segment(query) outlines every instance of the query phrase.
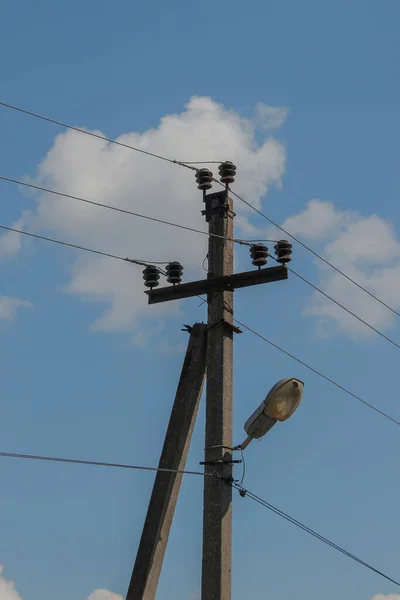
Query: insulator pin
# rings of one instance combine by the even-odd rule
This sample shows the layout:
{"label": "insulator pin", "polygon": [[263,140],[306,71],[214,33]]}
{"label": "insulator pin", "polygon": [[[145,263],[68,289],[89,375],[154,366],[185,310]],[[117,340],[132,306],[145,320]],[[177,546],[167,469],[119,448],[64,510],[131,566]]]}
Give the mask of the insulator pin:
{"label": "insulator pin", "polygon": [[160,273],[158,268],[154,266],[148,265],[143,271],[143,277],[145,284],[146,287],[153,288],[158,286],[159,285]]}
{"label": "insulator pin", "polygon": [[265,245],[260,243],[261,244],[255,244],[250,247],[250,253],[253,265],[257,266],[259,268],[266,265],[267,263],[268,249]]}
{"label": "insulator pin", "polygon": [[180,284],[182,281],[183,266],[178,262],[175,262],[177,261],[169,263],[166,267],[167,277],[167,281],[173,285]]}
{"label": "insulator pin", "polygon": [[285,264],[291,262],[292,246],[287,240],[279,240],[274,247],[275,253],[277,257],[276,261],[281,264]]}

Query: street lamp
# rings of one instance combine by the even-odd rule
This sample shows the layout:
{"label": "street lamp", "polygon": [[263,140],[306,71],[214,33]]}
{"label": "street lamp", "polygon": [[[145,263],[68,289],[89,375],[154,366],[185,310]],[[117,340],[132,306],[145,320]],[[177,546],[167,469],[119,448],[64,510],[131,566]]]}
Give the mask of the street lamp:
{"label": "street lamp", "polygon": [[275,384],[269,392],[265,399],[249,418],[245,423],[244,428],[248,436],[238,449],[245,449],[253,439],[258,439],[262,437],[274,426],[277,421],[285,421],[293,414],[299,405],[304,391],[304,383],[295,378],[284,378]]}

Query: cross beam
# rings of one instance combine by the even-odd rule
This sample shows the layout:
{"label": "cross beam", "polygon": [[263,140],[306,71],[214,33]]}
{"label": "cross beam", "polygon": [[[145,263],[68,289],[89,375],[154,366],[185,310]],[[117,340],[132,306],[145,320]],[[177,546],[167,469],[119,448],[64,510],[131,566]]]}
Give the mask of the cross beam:
{"label": "cross beam", "polygon": [[154,289],[145,292],[149,298],[148,304],[153,304],[186,298],[221,291],[232,291],[236,289],[246,287],[267,283],[285,280],[288,278],[288,271],[286,267],[282,265],[272,267],[239,273],[231,275],[226,275],[182,284]]}

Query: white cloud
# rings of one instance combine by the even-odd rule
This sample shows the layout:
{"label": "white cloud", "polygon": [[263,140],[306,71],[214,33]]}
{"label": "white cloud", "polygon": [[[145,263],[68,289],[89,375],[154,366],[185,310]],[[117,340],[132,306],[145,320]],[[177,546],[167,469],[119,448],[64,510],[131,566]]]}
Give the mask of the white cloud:
{"label": "white cloud", "polygon": [[4,296],[0,295],[0,319],[6,320],[10,321],[14,319],[20,307],[30,307],[33,305],[28,301],[19,299],[19,298]]}
{"label": "white cloud", "polygon": [[[307,205],[306,209],[300,213],[287,218],[282,227],[294,235],[303,237],[309,240],[322,240],[330,235],[345,221],[347,216],[345,212],[336,210],[332,202],[323,202],[319,200],[311,200]],[[283,233],[274,234],[282,237]]]}
{"label": "white cloud", "polygon": [[288,111],[287,107],[273,106],[266,105],[261,102],[255,106],[254,113],[254,120],[264,129],[277,129],[281,127],[287,119]]}
{"label": "white cloud", "polygon": [[[0,565],[0,600],[23,600],[16,590],[14,582],[10,581],[6,579],[2,576],[3,570],[3,565]],[[120,595],[104,589],[99,589],[92,592],[86,600],[123,600],[123,597]]]}
{"label": "white cloud", "polygon": [[88,600],[123,600],[123,598],[120,594],[115,594],[107,590],[103,589],[98,589],[93,592],[87,599]]}
{"label": "white cloud", "polygon": [[[172,165],[73,131],[59,135],[38,168],[38,175],[32,180],[37,184],[71,194],[205,230],[207,226],[201,214],[203,207],[201,193],[197,190],[193,171]],[[183,160],[232,160],[239,166],[235,190],[249,198],[258,208],[270,185],[280,185],[285,166],[285,149],[279,141],[269,136],[261,145],[256,142],[257,122],[243,118],[206,97],[193,97],[181,114],[163,116],[158,127],[141,133],[133,132],[120,135],[119,141],[155,153]],[[44,194],[36,196],[36,210],[23,218],[22,226],[68,241],[126,257],[145,259],[149,261],[178,260],[184,264],[186,280],[203,274],[201,267],[206,251],[207,237],[171,228],[74,201]],[[67,288],[69,292],[87,300],[102,303],[102,312],[93,325],[94,329],[104,331],[146,331],[149,323],[155,324],[163,314],[180,311],[177,302],[148,307],[143,284],[141,269],[129,264],[79,252],[71,266]],[[237,226],[246,232],[248,208],[238,202],[235,210],[243,215]],[[141,344],[144,338],[140,335],[132,341]],[[150,320],[143,325],[143,317]]]}
{"label": "white cloud", "polygon": [[[364,287],[396,310],[400,310],[400,244],[389,222],[376,215],[363,216],[351,211],[338,210],[332,203],[319,200],[311,200],[300,214],[289,217],[282,226],[291,233],[308,242],[323,242],[323,247],[318,251],[329,261]],[[380,329],[387,329],[394,325],[394,315],[387,309],[332,269],[316,259],[315,263],[319,271],[319,287],[328,294],[373,326]],[[304,314],[318,318],[319,330],[328,333],[334,324],[350,335],[374,335],[371,330],[317,292],[313,292]],[[271,235],[277,235],[276,231],[269,230]]]}
{"label": "white cloud", "polygon": [[16,590],[14,582],[7,580],[2,576],[4,566],[0,564],[0,600],[21,600],[21,597]]}
{"label": "white cloud", "polygon": [[377,594],[372,597],[372,600],[400,600],[400,595],[396,594],[382,595],[384,594]]}
{"label": "white cloud", "polygon": [[[7,231],[0,236],[0,262],[18,253],[22,248],[23,236],[11,231]],[[18,229],[23,229],[23,224],[25,216],[10,225],[11,228]]]}

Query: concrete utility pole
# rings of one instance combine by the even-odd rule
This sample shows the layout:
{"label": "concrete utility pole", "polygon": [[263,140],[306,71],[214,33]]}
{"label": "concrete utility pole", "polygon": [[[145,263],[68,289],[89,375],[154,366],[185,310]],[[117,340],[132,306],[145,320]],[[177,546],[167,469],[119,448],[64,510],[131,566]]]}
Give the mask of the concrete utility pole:
{"label": "concrete utility pole", "polygon": [[[209,266],[207,279],[182,284],[183,267],[177,262],[170,263],[166,268],[168,282],[173,285],[155,289],[159,285],[160,271],[156,266],[148,265],[143,272],[149,303],[154,304],[206,294],[208,303],[206,424],[204,465],[206,475],[217,473],[219,477],[205,477],[204,486],[202,585],[202,600],[231,600],[232,518],[232,463],[232,441],[233,333],[242,333],[233,323],[233,291],[240,288],[272,282],[286,280],[289,274],[285,264],[290,261],[291,245],[285,240],[276,243],[275,250],[279,266],[264,268],[267,263],[268,248],[262,244],[249,244],[252,264],[259,269],[233,274],[233,203],[227,188],[235,181],[236,167],[228,160],[219,166],[220,181],[226,189],[220,192],[206,194],[215,180],[211,171],[205,168],[196,171],[197,188],[202,191],[205,208],[203,212],[209,225]],[[154,568],[154,576],[148,571],[144,578],[154,577],[156,586],[161,565],[157,555],[148,553],[145,560],[147,569]],[[130,595],[126,600],[153,599],[154,595]],[[168,491],[164,491],[166,504],[170,501]],[[146,522],[150,519],[150,506]],[[158,561],[152,568],[149,563]],[[156,590],[149,583],[149,589]],[[153,514],[158,515],[155,508]]]}
{"label": "concrete utility pole", "polygon": [[[214,461],[231,461],[232,431],[233,326],[233,291],[222,290],[208,294],[207,386],[206,397],[205,472],[216,472],[229,479],[232,474],[232,463],[216,465]],[[231,596],[232,515],[232,487],[221,479],[206,477],[204,483],[203,546],[202,577],[202,600],[230,600]],[[209,216],[209,233],[227,238],[209,237],[208,278],[231,275],[233,271],[233,203],[227,192],[223,191],[206,196],[206,212]]]}
{"label": "concrete utility pole", "polygon": [[[155,596],[182,478],[182,474],[159,472],[156,476],[144,526],[127,595],[125,600],[153,600]],[[206,369],[207,329],[206,324],[195,324],[192,328],[188,328],[190,335],[188,346],[159,464],[159,468],[167,468],[177,470],[184,470],[202,392]]]}

